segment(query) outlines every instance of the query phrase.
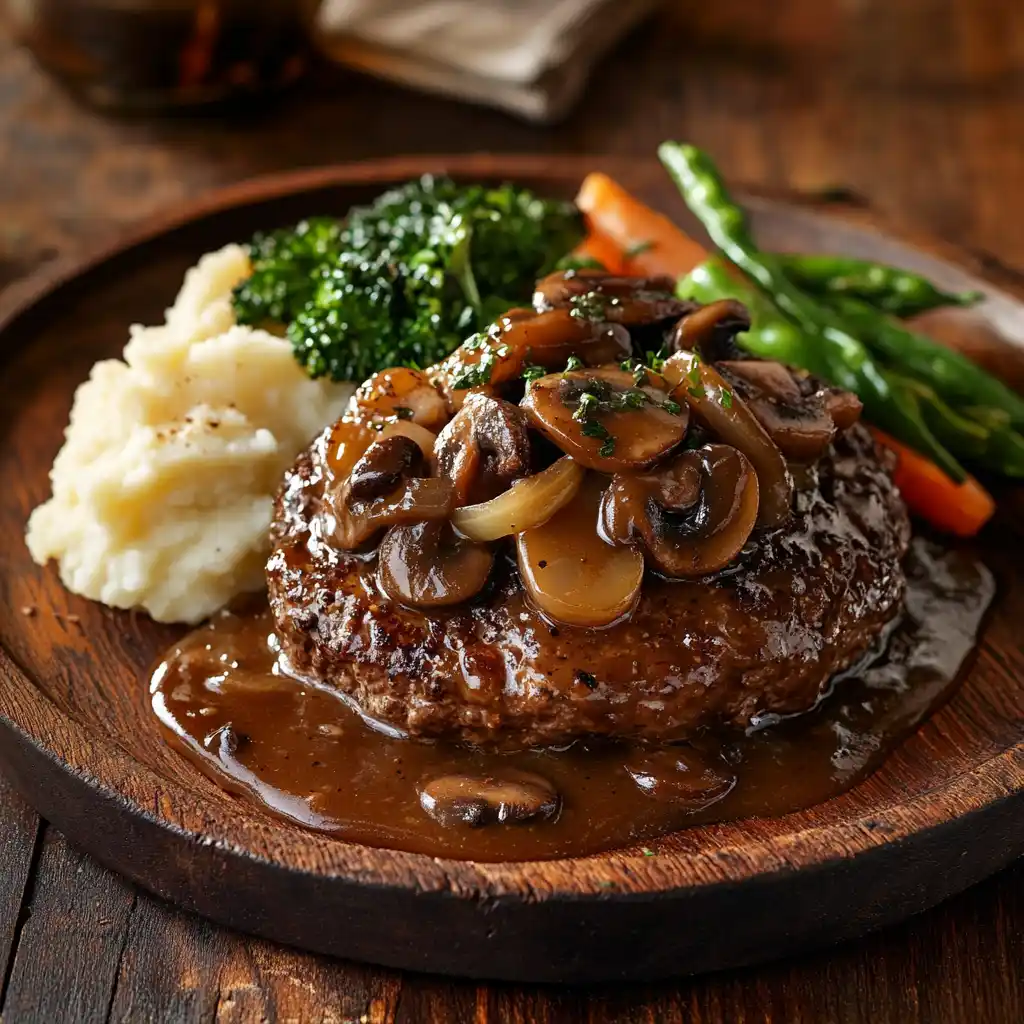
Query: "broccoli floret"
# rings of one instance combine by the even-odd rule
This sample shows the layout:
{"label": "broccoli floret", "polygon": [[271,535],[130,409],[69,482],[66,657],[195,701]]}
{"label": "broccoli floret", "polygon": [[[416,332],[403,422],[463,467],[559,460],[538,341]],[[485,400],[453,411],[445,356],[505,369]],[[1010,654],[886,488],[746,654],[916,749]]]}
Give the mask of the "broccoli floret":
{"label": "broccoli floret", "polygon": [[323,266],[336,261],[343,249],[341,222],[331,218],[313,218],[301,222],[293,228],[256,234],[249,245],[253,274],[234,290],[234,306],[237,321],[242,324],[288,323],[305,307],[315,294]]}
{"label": "broccoli floret", "polygon": [[256,324],[272,321],[285,324],[298,360],[313,377],[328,376],[336,380],[360,380],[385,365],[426,365],[437,361],[511,305],[528,301],[536,278],[549,271],[582,237],[581,219],[573,204],[536,198],[530,191],[513,187],[460,186],[447,179],[426,177],[387,192],[367,207],[353,209],[345,222],[322,218],[306,221],[294,228],[255,237],[250,247],[255,272],[235,290],[234,303],[238,322]]}

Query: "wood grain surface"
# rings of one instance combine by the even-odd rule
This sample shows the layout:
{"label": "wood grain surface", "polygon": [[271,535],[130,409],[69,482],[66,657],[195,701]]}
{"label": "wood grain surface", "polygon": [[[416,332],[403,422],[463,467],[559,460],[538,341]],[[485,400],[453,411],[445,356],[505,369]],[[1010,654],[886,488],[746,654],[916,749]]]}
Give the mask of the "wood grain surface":
{"label": "wood grain surface", "polygon": [[[1024,33],[1016,0],[872,0],[824,5],[812,0],[783,0],[770,6],[727,0],[710,6],[673,2],[656,23],[638,31],[602,69],[582,110],[560,131],[529,128],[494,113],[422,97],[342,73],[321,72],[295,100],[243,121],[109,122],[76,107],[0,34],[0,279],[12,279],[38,263],[70,252],[204,188],[269,170],[385,154],[457,149],[646,152],[666,133],[693,138],[723,160],[735,182],[797,197],[841,197],[866,203],[899,229],[926,230],[960,244],[1013,281],[1023,263],[1020,122],[1024,89]],[[473,986],[337,964],[243,939],[169,910],[96,868],[80,883],[77,861],[60,838],[8,793],[0,801],[0,841],[3,845],[0,951],[20,949],[38,911],[49,938],[6,962],[3,1019],[196,1019],[397,1020],[659,1020],[1016,1021],[1024,1017],[1022,877],[1019,866],[922,917],[871,939],[785,964],[679,984],[584,991]],[[72,947],[114,925],[96,906],[109,906],[115,890],[130,907],[121,945],[98,945],[92,959]],[[83,969],[61,971],[63,957]]]}

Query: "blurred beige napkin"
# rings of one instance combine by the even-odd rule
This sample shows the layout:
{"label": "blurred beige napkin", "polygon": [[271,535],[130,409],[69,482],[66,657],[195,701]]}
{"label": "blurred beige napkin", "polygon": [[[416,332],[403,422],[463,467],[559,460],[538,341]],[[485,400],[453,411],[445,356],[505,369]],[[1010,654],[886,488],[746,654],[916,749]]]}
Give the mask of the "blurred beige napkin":
{"label": "blurred beige napkin", "polygon": [[505,109],[532,121],[549,122],[564,116],[579,97],[596,62],[624,34],[656,6],[658,0],[325,0],[320,13],[320,34],[323,47],[331,57],[354,68],[410,86]]}

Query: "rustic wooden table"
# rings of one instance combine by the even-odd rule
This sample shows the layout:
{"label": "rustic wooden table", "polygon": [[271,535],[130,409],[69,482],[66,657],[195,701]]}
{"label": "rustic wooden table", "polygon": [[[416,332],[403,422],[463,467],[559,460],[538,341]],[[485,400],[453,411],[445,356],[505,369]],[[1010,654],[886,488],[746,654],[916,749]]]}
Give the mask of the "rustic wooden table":
{"label": "rustic wooden table", "polygon": [[[715,4],[678,3],[631,37],[601,69],[582,108],[560,129],[530,128],[496,113],[423,97],[339,72],[320,71],[301,92],[265,113],[240,120],[111,121],[75,106],[9,39],[0,21],[0,284],[205,188],[267,171],[395,153],[477,149],[648,155],[663,136],[686,136],[709,148],[739,183],[801,198],[837,194],[869,206],[898,228],[924,230],[959,244],[1003,278],[1024,284],[1024,140],[1024,11],[1017,0],[778,0],[773,5],[721,0]],[[463,1021],[653,1021],[1018,1022],[1024,1018],[1024,865],[1018,865],[926,915],[864,941],[783,963],[678,983],[581,991],[463,983],[329,961],[240,936],[183,914],[136,890],[75,850],[0,781],[0,1002],[4,1021],[196,1020]]]}

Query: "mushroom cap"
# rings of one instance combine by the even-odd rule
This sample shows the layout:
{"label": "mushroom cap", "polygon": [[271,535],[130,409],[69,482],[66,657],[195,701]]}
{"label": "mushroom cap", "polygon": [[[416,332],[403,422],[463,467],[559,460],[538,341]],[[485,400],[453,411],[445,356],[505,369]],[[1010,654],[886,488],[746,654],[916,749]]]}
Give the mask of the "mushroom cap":
{"label": "mushroom cap", "polygon": [[408,437],[396,435],[372,442],[346,478],[326,489],[326,512],[330,519],[326,532],[341,550],[358,550],[388,526],[415,521],[447,519],[451,513],[455,490],[448,480],[417,475],[427,466],[419,445]]}
{"label": "mushroom cap", "polygon": [[733,386],[786,458],[798,462],[811,462],[821,457],[839,430],[846,429],[859,418],[862,406],[859,399],[851,393],[828,387],[777,362],[761,360],[723,361],[716,367]]}
{"label": "mushroom cap", "polygon": [[683,350],[676,353],[665,362],[662,372],[667,380],[674,385],[673,396],[677,401],[688,403],[696,416],[723,442],[741,451],[756,469],[759,488],[759,502],[758,525],[767,528],[778,527],[790,516],[792,503],[793,483],[785,457],[740,396],[736,395],[719,373],[693,352]]}
{"label": "mushroom cap", "polygon": [[617,474],[601,500],[601,531],[614,543],[629,544],[640,540],[651,566],[667,577],[678,578],[709,575],[725,567],[740,553],[754,528],[758,511],[758,483],[753,467],[742,453],[728,445],[714,444],[681,453],[650,474]]}
{"label": "mushroom cap", "polygon": [[735,335],[750,328],[751,322],[749,312],[743,304],[733,299],[724,299],[694,309],[679,321],[673,331],[669,347],[676,351],[697,351],[705,361],[716,362],[722,359],[742,359],[744,354],[735,341]]}
{"label": "mushroom cap", "polygon": [[516,310],[514,316],[506,314],[484,332],[469,339],[434,369],[431,375],[445,393],[452,410],[460,409],[468,393],[479,390],[493,393],[496,388],[518,380],[527,365],[536,365],[552,370],[564,367],[572,356],[591,366],[621,361],[631,355],[633,346],[628,330],[623,325],[576,316],[566,307],[538,313]]}
{"label": "mushroom cap", "polygon": [[486,586],[495,558],[490,548],[459,537],[447,522],[432,521],[393,526],[384,536],[378,548],[378,582],[385,595],[401,603],[421,608],[439,608],[468,601]]}
{"label": "mushroom cap", "polygon": [[502,399],[479,393],[468,396],[462,407],[440,432],[434,445],[433,460],[435,472],[454,483],[458,506],[487,500],[504,490],[515,480],[529,475],[531,466],[531,446],[527,419],[519,407]]}
{"label": "mushroom cap", "polygon": [[670,400],[668,386],[657,374],[647,374],[644,382],[638,385],[633,374],[615,366],[588,370],[576,370],[548,375],[530,383],[522,404],[531,422],[564,452],[585,467],[607,473],[648,467],[681,443],[686,435],[688,416],[684,407]]}
{"label": "mushroom cap", "polygon": [[445,827],[460,826],[480,827],[493,824],[506,825],[556,818],[561,808],[560,794],[548,780],[534,773],[507,768],[500,776],[452,774],[434,778],[421,787],[419,793],[421,806],[435,820]]}

